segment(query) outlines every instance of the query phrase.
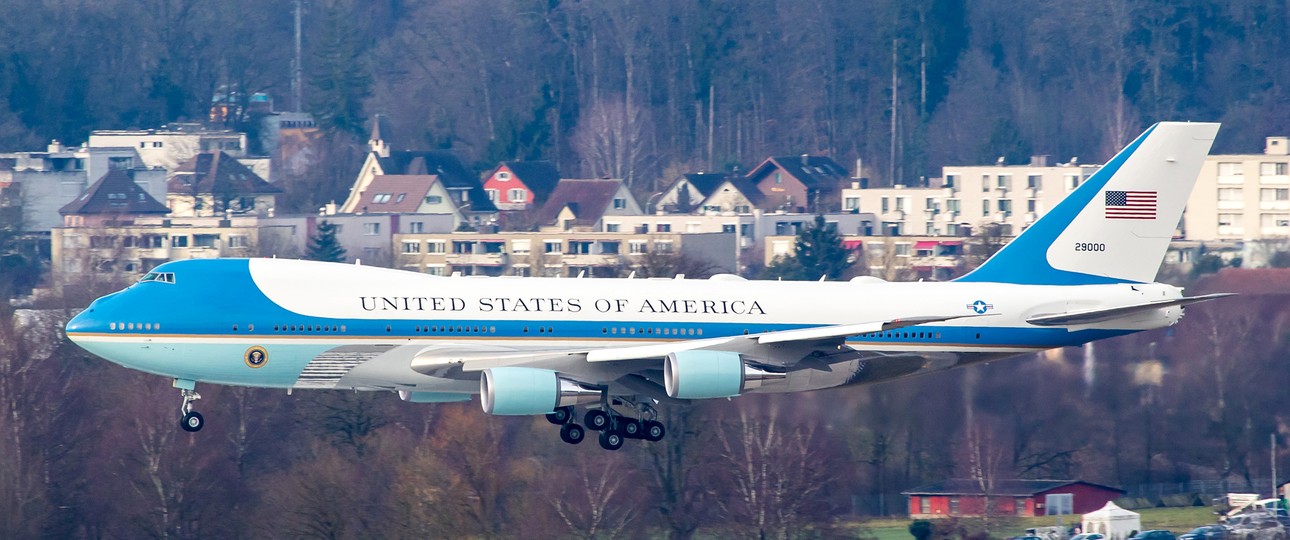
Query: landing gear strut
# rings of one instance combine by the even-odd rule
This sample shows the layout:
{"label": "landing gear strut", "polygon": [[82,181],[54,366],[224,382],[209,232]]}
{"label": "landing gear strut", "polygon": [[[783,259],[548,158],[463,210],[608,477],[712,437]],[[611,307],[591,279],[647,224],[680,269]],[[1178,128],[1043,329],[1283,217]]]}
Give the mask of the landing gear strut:
{"label": "landing gear strut", "polygon": [[180,409],[181,415],[180,427],[184,430],[190,432],[196,432],[202,429],[204,425],[204,419],[201,414],[193,410],[193,402],[202,398],[195,390],[195,382],[177,379],[173,382],[175,387],[180,388],[182,401]]}
{"label": "landing gear strut", "polygon": [[667,434],[664,425],[656,420],[658,414],[651,404],[644,402],[632,403],[626,399],[616,398],[621,400],[624,404],[634,406],[637,410],[637,417],[633,418],[622,415],[612,408],[608,399],[604,401],[599,409],[591,409],[585,414],[584,421],[588,429],[600,431],[599,442],[602,447],[608,450],[616,450],[622,447],[626,439],[641,439],[653,442],[661,440]]}

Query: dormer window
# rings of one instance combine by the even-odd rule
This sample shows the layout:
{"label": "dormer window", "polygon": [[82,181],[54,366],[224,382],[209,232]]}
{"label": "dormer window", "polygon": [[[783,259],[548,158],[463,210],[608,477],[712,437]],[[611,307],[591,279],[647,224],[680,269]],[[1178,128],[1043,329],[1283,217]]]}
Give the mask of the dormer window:
{"label": "dormer window", "polygon": [[510,173],[506,172],[499,172],[497,175],[497,179],[500,181],[509,181],[510,177]]}

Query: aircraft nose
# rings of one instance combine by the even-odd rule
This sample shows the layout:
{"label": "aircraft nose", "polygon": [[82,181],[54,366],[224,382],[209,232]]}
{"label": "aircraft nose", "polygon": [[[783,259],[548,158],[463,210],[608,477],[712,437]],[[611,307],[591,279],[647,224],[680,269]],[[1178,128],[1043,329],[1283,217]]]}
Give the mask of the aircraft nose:
{"label": "aircraft nose", "polygon": [[88,308],[74,317],[66,324],[65,331],[71,341],[76,341],[76,334],[92,331],[94,325],[93,318],[93,308]]}

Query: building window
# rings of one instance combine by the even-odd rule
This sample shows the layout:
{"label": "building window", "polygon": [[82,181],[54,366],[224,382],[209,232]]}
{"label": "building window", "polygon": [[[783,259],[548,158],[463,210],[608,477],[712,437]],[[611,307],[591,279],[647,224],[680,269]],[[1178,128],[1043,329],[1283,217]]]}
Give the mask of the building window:
{"label": "building window", "polygon": [[1263,188],[1260,193],[1261,201],[1268,202],[1285,201],[1290,200],[1290,189],[1286,188]]}
{"label": "building window", "polygon": [[446,252],[446,242],[443,240],[426,240],[426,253],[441,254]]}
{"label": "building window", "polygon": [[722,233],[736,233],[736,224],[722,224]]}
{"label": "building window", "polygon": [[189,240],[188,236],[171,236],[171,247],[188,247]]}
{"label": "building window", "polygon": [[436,276],[442,276],[446,275],[446,267],[443,265],[427,265],[425,269],[425,273]]}
{"label": "building window", "polygon": [[1023,497],[1020,497],[1015,500],[1015,505],[1016,515],[1021,516],[1027,516],[1027,499]]}
{"label": "building window", "polygon": [[656,226],[656,232],[664,233],[667,232],[671,232],[671,227],[670,223],[658,223]]}
{"label": "building window", "polygon": [[436,195],[430,195],[425,198],[426,204],[441,204],[443,201],[442,196]]}
{"label": "building window", "polygon": [[950,497],[949,504],[949,513],[952,515],[958,515],[960,511],[960,502],[959,497]]}
{"label": "building window", "polygon": [[919,497],[919,508],[921,514],[930,514],[931,510],[930,497],[924,496]]}
{"label": "building window", "polygon": [[1007,190],[1011,189],[1011,175],[998,175],[996,178],[996,188],[1003,190]]}
{"label": "building window", "polygon": [[498,181],[509,181],[510,177],[511,177],[510,173],[506,172],[502,171],[504,172],[498,172],[497,177]]}
{"label": "building window", "polygon": [[531,247],[531,241],[527,239],[518,239],[512,240],[511,247],[512,253],[517,254],[526,254],[530,253]]}
{"label": "building window", "polygon": [[514,202],[527,202],[527,196],[528,192],[523,189],[510,189],[508,192],[509,201]]}
{"label": "building window", "polygon": [[1080,179],[1079,175],[1065,175],[1066,191],[1072,191],[1078,187],[1080,183]]}
{"label": "building window", "polygon": [[1261,176],[1283,176],[1287,175],[1287,170],[1288,164],[1283,162],[1265,162],[1260,164],[1260,172]]}
{"label": "building window", "polygon": [[558,240],[553,241],[549,240],[544,242],[544,253],[551,254],[559,254],[563,252],[563,242]]}
{"label": "building window", "polygon": [[409,233],[416,234],[424,232],[424,223],[418,221],[409,223]]}
{"label": "building window", "polygon": [[620,223],[605,223],[605,232],[620,232]]}
{"label": "building window", "polygon": [[406,254],[416,254],[420,253],[421,249],[421,243],[418,241],[403,241],[403,247],[402,252]]}
{"label": "building window", "polygon": [[647,253],[647,246],[645,241],[641,240],[633,240],[629,242],[629,253],[634,254],[642,254]]}
{"label": "building window", "polygon": [[1261,214],[1261,226],[1266,229],[1269,228],[1283,228],[1290,227],[1290,214]]}
{"label": "building window", "polygon": [[991,213],[991,205],[989,199],[982,199],[982,209],[983,207],[982,216],[989,216]]}
{"label": "building window", "polygon": [[998,202],[998,207],[999,211],[1004,213],[1005,217],[1011,215],[1012,211],[1012,201],[1007,199],[1000,199]]}
{"label": "building window", "polygon": [[249,244],[247,236],[241,235],[231,235],[228,239],[228,247],[233,248],[246,248]]}
{"label": "building window", "polygon": [[613,209],[623,209],[627,208],[626,199],[624,198],[613,198]]}
{"label": "building window", "polygon": [[1029,175],[1027,179],[1027,187],[1033,189],[1039,188],[1041,184],[1041,175]]}
{"label": "building window", "polygon": [[364,235],[380,235],[380,223],[364,223]]}
{"label": "building window", "polygon": [[911,245],[908,243],[895,243],[895,254],[898,256],[909,256],[911,252]]}
{"label": "building window", "polygon": [[155,148],[162,148],[163,146],[163,142],[161,141],[154,141],[151,145]]}
{"label": "building window", "polygon": [[620,249],[620,242],[616,241],[601,241],[601,253],[604,254],[615,255],[619,253]]}
{"label": "building window", "polygon": [[905,197],[895,197],[895,207],[896,211],[901,212],[905,211],[907,206]]}
{"label": "building window", "polygon": [[1239,222],[1240,216],[1239,214],[1218,214],[1218,227],[1228,227],[1235,226]]}
{"label": "building window", "polygon": [[1218,165],[1218,176],[1243,176],[1243,168],[1241,163],[1237,162],[1220,162]]}
{"label": "building window", "polygon": [[1037,201],[1034,199],[1027,199],[1027,212],[1036,212],[1037,205]]}
{"label": "building window", "polygon": [[658,253],[673,253],[673,242],[669,241],[657,241],[654,243],[655,251]]}
{"label": "building window", "polygon": [[857,197],[846,197],[844,203],[844,210],[850,211],[854,210],[858,210],[860,206],[860,199]]}
{"label": "building window", "polygon": [[950,188],[954,188],[957,183],[958,179],[958,175],[954,174],[946,174],[944,180],[944,187]]}
{"label": "building window", "polygon": [[952,212],[957,214],[961,212],[961,203],[959,199],[946,199],[946,207],[947,211]]}
{"label": "building window", "polygon": [[885,213],[889,212],[889,197],[881,197],[881,213]]}
{"label": "building window", "polygon": [[383,204],[389,202],[392,195],[391,193],[377,193],[373,198],[372,202],[375,204]]}
{"label": "building window", "polygon": [[498,190],[494,189],[487,189],[485,190],[490,201],[497,202]]}
{"label": "building window", "polygon": [[1218,188],[1218,201],[1241,201],[1243,198],[1243,192],[1242,188]]}
{"label": "building window", "polygon": [[990,174],[983,174],[981,177],[981,191],[985,192],[989,191],[990,187]]}

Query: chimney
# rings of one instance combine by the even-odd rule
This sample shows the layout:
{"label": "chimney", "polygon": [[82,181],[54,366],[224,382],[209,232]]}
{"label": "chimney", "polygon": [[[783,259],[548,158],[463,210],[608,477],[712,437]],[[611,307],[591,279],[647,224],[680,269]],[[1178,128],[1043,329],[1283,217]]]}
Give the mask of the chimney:
{"label": "chimney", "polygon": [[65,151],[65,147],[57,139],[53,139],[47,147],[47,151],[50,153],[60,153]]}
{"label": "chimney", "polygon": [[807,153],[805,153],[801,155],[801,165],[804,167],[808,165],[810,155]]}
{"label": "chimney", "polygon": [[1272,136],[1266,138],[1265,151],[1265,155],[1290,155],[1290,137],[1282,136]]}
{"label": "chimney", "polygon": [[863,172],[863,162],[862,158],[857,158],[856,161],[854,176],[853,178],[858,179],[863,177],[862,170]]}
{"label": "chimney", "polygon": [[1032,155],[1030,159],[1030,166],[1035,167],[1049,167],[1050,155]]}

